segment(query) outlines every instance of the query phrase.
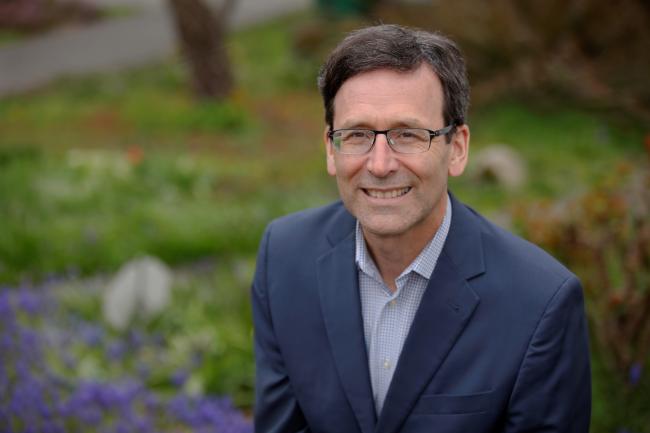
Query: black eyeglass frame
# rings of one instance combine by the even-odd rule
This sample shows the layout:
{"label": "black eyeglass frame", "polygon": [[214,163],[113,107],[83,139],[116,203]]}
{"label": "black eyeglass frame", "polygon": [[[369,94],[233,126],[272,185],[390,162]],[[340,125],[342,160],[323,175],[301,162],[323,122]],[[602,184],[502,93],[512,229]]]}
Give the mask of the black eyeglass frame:
{"label": "black eyeglass frame", "polygon": [[[363,155],[371,151],[375,144],[378,135],[385,135],[389,145],[394,152],[402,154],[409,154],[409,153],[401,152],[395,149],[391,141],[388,136],[388,132],[395,130],[404,130],[413,129],[424,130],[429,133],[429,142],[427,148],[420,152],[410,153],[412,154],[424,153],[430,149],[432,140],[437,137],[446,135],[452,132],[456,126],[453,123],[437,130],[432,130],[425,128],[410,128],[408,127],[392,128],[384,130],[376,130],[361,128],[343,128],[329,131],[327,135],[329,139],[333,142],[333,136],[336,132],[350,130],[366,131],[373,132],[374,135],[372,143],[366,152],[357,154],[353,153],[347,153],[347,155]],[[337,146],[333,146],[338,153],[340,150]]]}

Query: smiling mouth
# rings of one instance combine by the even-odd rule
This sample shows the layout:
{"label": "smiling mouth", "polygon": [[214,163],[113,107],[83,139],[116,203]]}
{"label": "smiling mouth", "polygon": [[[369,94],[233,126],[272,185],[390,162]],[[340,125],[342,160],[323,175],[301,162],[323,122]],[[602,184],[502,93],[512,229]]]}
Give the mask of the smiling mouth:
{"label": "smiling mouth", "polygon": [[410,191],[412,187],[406,187],[402,188],[388,190],[364,189],[363,190],[365,194],[373,198],[382,199],[387,199],[396,198],[404,195]]}

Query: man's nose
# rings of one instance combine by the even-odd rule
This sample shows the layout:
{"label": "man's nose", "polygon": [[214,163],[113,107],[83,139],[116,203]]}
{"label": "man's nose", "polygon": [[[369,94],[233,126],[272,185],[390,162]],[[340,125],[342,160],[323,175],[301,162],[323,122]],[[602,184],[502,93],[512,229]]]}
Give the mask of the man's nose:
{"label": "man's nose", "polygon": [[394,151],[390,148],[386,134],[378,134],[375,138],[375,143],[368,156],[367,164],[367,168],[370,173],[377,177],[385,177],[398,169],[399,164]]}

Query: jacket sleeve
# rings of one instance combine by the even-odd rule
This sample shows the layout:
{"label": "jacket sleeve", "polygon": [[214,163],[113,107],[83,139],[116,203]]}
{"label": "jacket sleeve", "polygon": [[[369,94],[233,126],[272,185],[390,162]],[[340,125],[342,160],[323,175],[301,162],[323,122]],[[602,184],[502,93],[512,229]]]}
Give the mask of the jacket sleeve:
{"label": "jacket sleeve", "polygon": [[272,315],[270,310],[267,285],[269,244],[271,235],[271,224],[265,232],[260,245],[254,279],[251,292],[253,318],[254,324],[254,345],[256,368],[255,391],[255,433],[309,433],[306,421],[293,392],[291,384],[279,346],[274,332]]}
{"label": "jacket sleeve", "polygon": [[521,364],[509,404],[507,421],[505,429],[505,433],[528,432],[588,433],[589,429],[591,402],[591,387],[588,337],[581,284],[575,277],[571,275],[558,289],[549,302],[535,330]]}

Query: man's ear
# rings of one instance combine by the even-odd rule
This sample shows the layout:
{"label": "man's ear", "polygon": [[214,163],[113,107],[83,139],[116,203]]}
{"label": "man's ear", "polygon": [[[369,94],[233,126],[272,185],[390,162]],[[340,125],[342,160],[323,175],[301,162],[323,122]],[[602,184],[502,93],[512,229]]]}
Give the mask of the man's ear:
{"label": "man's ear", "polygon": [[327,133],[330,131],[330,127],[326,126],[324,130],[324,134],[323,134],[326,151],[327,171],[329,175],[334,176],[336,175],[336,167],[334,157],[334,150],[330,139]]}
{"label": "man's ear", "polygon": [[470,135],[469,127],[465,124],[456,127],[456,131],[452,137],[452,141],[449,145],[451,146],[451,151],[448,169],[448,175],[454,177],[459,176],[463,173],[468,162]]}

